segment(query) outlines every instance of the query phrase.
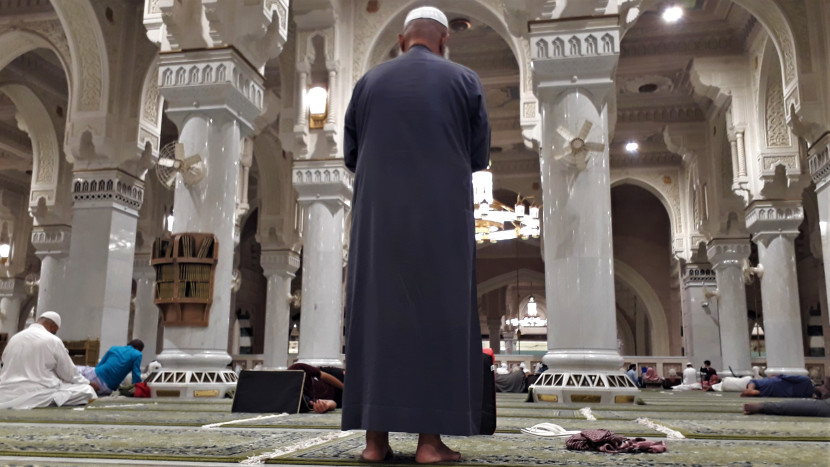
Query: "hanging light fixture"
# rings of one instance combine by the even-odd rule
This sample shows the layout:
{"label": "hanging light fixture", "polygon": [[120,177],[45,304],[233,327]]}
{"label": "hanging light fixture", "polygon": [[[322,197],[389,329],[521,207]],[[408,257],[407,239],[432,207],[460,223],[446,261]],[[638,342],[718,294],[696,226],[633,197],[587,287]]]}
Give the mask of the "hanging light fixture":
{"label": "hanging light fixture", "polygon": [[536,317],[538,312],[537,309],[537,305],[535,301],[533,296],[531,295],[527,304],[527,312],[528,316],[532,317]]}
{"label": "hanging light fixture", "polygon": [[[524,203],[527,198],[518,197],[514,209],[502,204],[493,198],[493,174],[489,169],[473,173],[473,184],[474,216],[476,223],[476,242],[481,243],[488,241],[494,244],[498,241],[519,238],[538,238],[540,233],[539,207],[535,205],[530,206],[526,216]],[[506,225],[508,223],[512,224],[512,228]]]}
{"label": "hanging light fixture", "polygon": [[166,218],[166,229],[167,231],[172,233],[173,229],[174,221],[174,216],[171,212]]}
{"label": "hanging light fixture", "polygon": [[328,98],[327,91],[324,87],[316,86],[307,91],[307,97],[309,116],[309,129],[322,129],[325,125],[327,114],[327,102]]}

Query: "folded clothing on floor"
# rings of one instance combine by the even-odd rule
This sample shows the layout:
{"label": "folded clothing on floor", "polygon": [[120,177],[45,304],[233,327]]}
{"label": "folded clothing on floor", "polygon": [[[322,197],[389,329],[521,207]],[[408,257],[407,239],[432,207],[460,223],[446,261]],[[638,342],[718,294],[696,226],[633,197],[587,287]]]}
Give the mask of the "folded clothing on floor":
{"label": "folded clothing on floor", "polygon": [[584,430],[566,440],[566,448],[570,450],[597,451],[612,453],[636,453],[640,452],[655,453],[661,453],[666,451],[666,446],[664,441],[650,441],[643,438],[628,438],[603,429],[593,429],[591,430]]}

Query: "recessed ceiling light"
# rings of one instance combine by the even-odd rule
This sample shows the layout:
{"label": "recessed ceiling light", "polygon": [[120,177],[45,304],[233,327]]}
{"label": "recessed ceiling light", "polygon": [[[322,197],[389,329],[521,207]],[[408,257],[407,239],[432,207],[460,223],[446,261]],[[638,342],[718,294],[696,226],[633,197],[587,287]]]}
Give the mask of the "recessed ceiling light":
{"label": "recessed ceiling light", "polygon": [[639,146],[637,142],[627,142],[625,146],[625,150],[630,153],[634,153],[638,151]]}
{"label": "recessed ceiling light", "polygon": [[665,9],[662,14],[662,17],[665,22],[672,23],[676,22],[682,17],[684,12],[682,8],[678,6],[672,6]]}
{"label": "recessed ceiling light", "polygon": [[471,23],[468,19],[464,18],[455,18],[449,22],[449,27],[455,32],[462,32],[467,30],[471,28]]}

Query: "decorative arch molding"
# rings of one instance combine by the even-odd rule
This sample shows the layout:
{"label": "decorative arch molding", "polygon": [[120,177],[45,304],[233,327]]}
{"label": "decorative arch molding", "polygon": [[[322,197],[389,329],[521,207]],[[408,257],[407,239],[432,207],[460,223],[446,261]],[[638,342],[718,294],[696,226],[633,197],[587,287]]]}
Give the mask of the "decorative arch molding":
{"label": "decorative arch molding", "polygon": [[72,62],[72,85],[70,93],[71,102],[68,120],[73,120],[73,114],[81,112],[105,112],[108,99],[109,70],[104,37],[94,10],[89,0],[53,0],[52,5],[58,16],[68,39]]}
{"label": "decorative arch molding", "polygon": [[760,132],[758,139],[760,151],[758,159],[760,163],[760,174],[765,177],[773,177],[778,164],[784,166],[788,175],[799,175],[801,171],[800,157],[796,139],[787,123],[787,110],[785,106],[785,90],[780,72],[781,68],[781,62],[772,41],[766,41],[762,50],[761,57],[760,71],[756,85],[758,90],[757,101],[757,126]]}
{"label": "decorative arch molding", "polygon": [[[516,284],[517,280],[517,275],[516,271],[512,271],[494,277],[482,282],[477,285],[477,294],[480,296],[503,287]],[[521,282],[537,282],[543,285],[545,278],[544,273],[524,268],[518,270],[518,280]]]}
{"label": "decorative arch molding", "polygon": [[38,48],[45,48],[54,52],[60,61],[66,75],[67,83],[71,86],[72,81],[70,71],[71,57],[68,42],[59,20],[45,20],[24,23],[18,26],[13,27],[9,25],[0,26],[0,43],[4,44],[0,52],[0,71],[12,61],[21,55]]}
{"label": "decorative arch molding", "polygon": [[626,350],[627,355],[636,355],[636,348],[634,352],[628,352],[635,347],[634,346],[635,340],[634,333],[629,323],[624,318],[623,313],[618,307],[615,311],[616,315],[618,338],[621,341],[623,349]]}
{"label": "decorative arch molding", "polygon": [[633,268],[620,260],[614,259],[614,271],[615,277],[623,282],[627,285],[635,292],[645,305],[651,328],[651,333],[652,355],[666,356],[670,355],[669,339],[669,331],[667,319],[665,311],[656,293],[646,279]]}
{"label": "decorative arch molding", "polygon": [[796,49],[796,39],[789,21],[784,13],[774,0],[732,0],[735,4],[739,5],[755,17],[763,26],[774,43],[781,64],[785,101],[785,108],[788,113],[793,105],[796,110],[800,109],[801,98],[798,84],[799,68]]}
{"label": "decorative arch molding", "polygon": [[0,91],[8,96],[12,101],[26,126],[26,130],[31,141],[33,153],[33,173],[29,199],[29,206],[34,211],[42,203],[49,207],[55,206],[59,179],[60,161],[60,147],[57,132],[45,106],[33,91],[26,86],[19,84],[5,84],[0,86]]}
{"label": "decorative arch molding", "polygon": [[141,93],[141,105],[139,109],[139,124],[137,141],[139,150],[143,150],[149,142],[154,158],[157,158],[160,147],[161,121],[162,122],[164,100],[159,91],[158,85],[159,71],[158,54],[149,66],[143,82]]}
{"label": "decorative arch molding", "polygon": [[661,181],[667,176],[671,176],[676,178],[676,174],[666,175],[661,172],[643,172],[633,173],[623,172],[623,173],[611,171],[611,188],[626,184],[637,186],[644,189],[652,194],[662,203],[666,210],[669,218],[672,235],[672,243],[676,252],[677,239],[682,239],[684,232],[684,226],[682,220],[682,211],[680,201],[680,193],[678,180],[674,180],[670,185],[671,189],[665,188],[666,184]]}

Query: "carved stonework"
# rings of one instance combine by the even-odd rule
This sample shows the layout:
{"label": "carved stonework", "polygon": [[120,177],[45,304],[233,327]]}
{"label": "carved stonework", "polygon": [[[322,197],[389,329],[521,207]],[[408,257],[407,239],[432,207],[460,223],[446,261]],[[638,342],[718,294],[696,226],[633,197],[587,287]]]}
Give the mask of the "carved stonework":
{"label": "carved stonework", "polygon": [[72,193],[75,204],[75,209],[91,207],[118,207],[137,216],[143,201],[144,191],[143,182],[125,172],[118,170],[107,170],[103,171],[78,171],[74,173]]}
{"label": "carved stonework", "polygon": [[355,84],[365,71],[373,38],[376,36],[382,25],[387,24],[394,12],[394,5],[390,2],[379,2],[379,8],[376,12],[370,13],[363,8],[356,8],[354,22],[353,62],[352,66],[353,80]]}
{"label": "carved stonework", "polygon": [[272,250],[262,249],[260,259],[260,264],[263,269],[263,274],[267,277],[277,274],[284,276],[293,278],[300,265],[299,253],[291,250]]}
{"label": "carved stonework", "polygon": [[684,287],[693,287],[714,286],[716,282],[716,275],[714,270],[707,265],[689,264],[684,267],[683,278],[682,278]]}
{"label": "carved stonework", "polygon": [[816,186],[817,191],[823,188],[830,180],[830,134],[826,133],[821,139],[811,146],[808,152],[808,162],[810,174]]}
{"label": "carved stonework", "polygon": [[71,0],[55,0],[53,4],[66,23],[66,28],[75,46],[74,51],[77,55],[73,63],[80,79],[75,84],[79,87],[78,106],[78,111],[85,111],[98,110],[101,106],[102,88],[104,84],[102,70],[104,58],[95,33],[100,29],[90,26],[90,21],[98,23],[90,3]]}
{"label": "carved stonework", "polygon": [[[159,117],[160,97],[158,85],[158,80],[154,79],[150,83],[144,98],[143,107],[143,120],[152,125],[156,125]],[[151,76],[157,77],[159,74],[159,66],[156,66],[151,73]]]}
{"label": "carved stonework", "polygon": [[32,229],[31,242],[35,250],[35,254],[42,259],[44,256],[68,256],[71,237],[71,227],[63,225],[52,226],[51,224],[46,226],[37,226]]}
{"label": "carved stonework", "polygon": [[646,122],[650,121],[665,122],[692,122],[705,121],[706,117],[703,111],[695,104],[690,104],[683,106],[657,107],[652,107],[636,109],[619,109],[617,115],[617,122]]}
{"label": "carved stonework", "polygon": [[59,158],[58,150],[54,136],[43,135],[44,137],[38,139],[38,152],[37,156],[38,160],[38,170],[36,176],[36,184],[44,183],[45,184],[56,182],[56,164]]}
{"label": "carved stonework", "polygon": [[718,270],[730,267],[734,267],[741,268],[743,260],[749,257],[751,250],[750,242],[748,238],[716,238],[709,242],[707,249],[707,255],[715,270]]}
{"label": "carved stonework", "polygon": [[767,87],[766,104],[766,123],[767,145],[770,147],[785,147],[790,145],[789,129],[786,124],[783,91],[780,81],[771,77],[772,83]]}
{"label": "carved stonework", "polygon": [[[70,50],[65,32],[59,19],[52,19],[50,20],[44,20],[25,22],[15,26],[18,30],[31,32],[39,35],[45,38],[54,47],[57,54],[63,63],[72,64],[71,59]],[[11,25],[0,26],[0,36],[13,29]],[[14,49],[5,41],[3,47],[6,49]]]}
{"label": "carved stonework", "polygon": [[342,160],[335,159],[315,160],[295,161],[292,171],[293,185],[298,195],[298,202],[303,203],[318,201],[336,201],[345,205],[350,205],[354,179],[353,174],[345,168]]}
{"label": "carved stonework", "polygon": [[798,228],[804,219],[803,207],[800,201],[779,201],[755,200],[746,208],[746,220],[747,230],[754,235],[753,240],[766,243],[770,239],[777,236],[787,236],[793,239],[800,234]]}

